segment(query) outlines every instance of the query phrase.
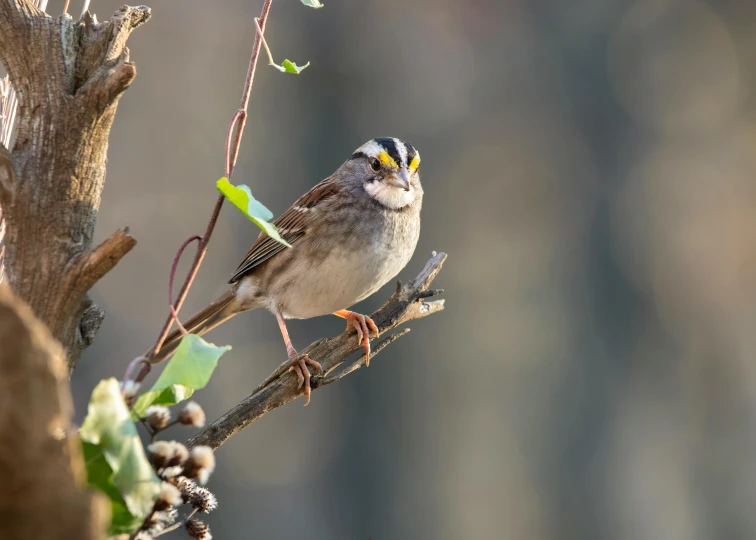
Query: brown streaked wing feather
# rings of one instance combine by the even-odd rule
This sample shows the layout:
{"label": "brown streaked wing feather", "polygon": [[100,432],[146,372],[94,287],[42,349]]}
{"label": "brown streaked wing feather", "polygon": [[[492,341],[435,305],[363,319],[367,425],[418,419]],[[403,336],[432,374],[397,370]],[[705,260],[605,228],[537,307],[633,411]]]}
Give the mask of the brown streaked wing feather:
{"label": "brown streaked wing feather", "polygon": [[[283,239],[292,245],[306,233],[312,214],[311,212],[304,212],[296,210],[297,207],[311,210],[320,203],[334,194],[340,189],[339,184],[330,176],[318,184],[302,196],[286,211],[273,221]],[[236,283],[241,277],[252,269],[281,251],[285,246],[273,239],[262,231],[228,283]]]}

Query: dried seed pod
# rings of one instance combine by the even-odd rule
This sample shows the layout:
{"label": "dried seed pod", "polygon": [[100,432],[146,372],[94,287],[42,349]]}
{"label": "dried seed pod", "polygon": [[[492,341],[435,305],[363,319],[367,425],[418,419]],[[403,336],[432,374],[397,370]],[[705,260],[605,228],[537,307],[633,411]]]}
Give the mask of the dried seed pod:
{"label": "dried seed pod", "polygon": [[172,447],[172,453],[171,458],[168,463],[168,466],[179,466],[185,463],[189,456],[189,452],[183,444],[176,441],[171,441]]}
{"label": "dried seed pod", "polygon": [[183,503],[181,492],[176,486],[167,482],[163,482],[161,485],[161,490],[154,504],[154,509],[157,511],[163,511],[168,509],[173,506],[177,506]]}
{"label": "dried seed pod", "polygon": [[127,407],[132,408],[136,400],[138,391],[141,385],[133,380],[128,380],[126,381],[122,381],[120,385]]}
{"label": "dried seed pod", "polygon": [[189,457],[189,452],[183,444],[175,441],[157,441],[150,444],[147,448],[150,453],[150,459],[153,466],[157,471],[162,471],[163,477],[170,477],[178,475],[181,471],[183,465]]}
{"label": "dried seed pod", "polygon": [[196,489],[198,489],[196,482],[184,476],[179,476],[174,480],[176,487],[180,490],[182,499],[184,503],[189,503]]}
{"label": "dried seed pod", "polygon": [[214,494],[207,489],[202,487],[197,487],[191,497],[190,502],[194,508],[201,512],[208,513],[218,507],[218,501]]}
{"label": "dried seed pod", "polygon": [[196,479],[201,484],[205,484],[215,467],[215,458],[211,448],[207,446],[197,446],[192,449],[188,458],[184,466],[184,475],[190,478]]}
{"label": "dried seed pod", "polygon": [[150,461],[155,469],[160,469],[167,466],[173,455],[173,448],[169,441],[157,441],[148,445],[147,449],[150,454]]}
{"label": "dried seed pod", "polygon": [[161,405],[154,405],[147,408],[145,412],[145,417],[148,425],[155,431],[160,431],[166,427],[170,420],[171,416],[170,410],[166,407]]}
{"label": "dried seed pod", "polygon": [[209,527],[207,524],[200,520],[195,519],[191,519],[187,521],[185,526],[187,531],[190,536],[199,540],[212,540],[212,536],[210,532]]}
{"label": "dried seed pod", "polygon": [[181,410],[178,418],[180,423],[184,425],[198,427],[202,427],[205,425],[206,417],[202,407],[194,401],[189,401]]}

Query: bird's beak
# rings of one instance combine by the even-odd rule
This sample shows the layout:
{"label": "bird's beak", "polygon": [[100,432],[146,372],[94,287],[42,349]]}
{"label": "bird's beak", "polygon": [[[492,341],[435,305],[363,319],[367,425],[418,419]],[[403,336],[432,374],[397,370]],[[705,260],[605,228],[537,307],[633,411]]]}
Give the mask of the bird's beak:
{"label": "bird's beak", "polygon": [[410,191],[410,184],[408,170],[403,166],[402,169],[396,173],[392,174],[387,178],[387,182],[391,185],[400,188],[402,188],[406,191]]}

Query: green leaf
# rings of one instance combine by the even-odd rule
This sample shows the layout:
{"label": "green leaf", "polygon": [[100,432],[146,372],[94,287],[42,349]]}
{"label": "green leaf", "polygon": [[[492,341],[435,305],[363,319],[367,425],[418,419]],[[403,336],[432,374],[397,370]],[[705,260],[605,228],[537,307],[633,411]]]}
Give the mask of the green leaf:
{"label": "green leaf", "polygon": [[306,6],[313,8],[322,8],[323,4],[318,0],[301,0],[302,3]]}
{"label": "green leaf", "polygon": [[302,66],[298,66],[294,63],[285,58],[281,66],[275,64],[271,64],[280,71],[283,72],[298,74],[307,67],[309,66],[310,62]]}
{"label": "green leaf", "polygon": [[216,186],[219,191],[224,194],[229,201],[230,201],[246,215],[251,218],[253,217],[264,220],[271,220],[274,216],[270,210],[254,198],[248,186],[244,185],[235,186],[230,183],[226,177],[222,177],[217,181]]}
{"label": "green leaf", "polygon": [[194,391],[203,388],[207,385],[220,357],[232,347],[230,346],[219,347],[207,342],[199,336],[192,334],[184,336],[176,351],[150,390],[139,397],[133,408],[134,413],[143,417],[147,408],[152,404],[172,405],[190,397]]}
{"label": "green leaf", "polygon": [[144,521],[144,517],[136,517],[130,513],[125,503],[113,500],[111,503],[111,523],[109,529],[109,535],[130,534],[139,529]]}
{"label": "green leaf", "polygon": [[130,513],[123,498],[113,482],[113,472],[100,447],[89,443],[82,442],[83,451],[88,477],[89,485],[98,488],[111,500],[111,522],[108,533],[110,535],[129,534],[137,530],[145,518],[138,518]]}
{"label": "green leaf", "polygon": [[113,507],[113,519],[110,526],[132,533],[149,513],[160,490],[160,482],[147,459],[144,449],[121,393],[118,381],[112,378],[100,382],[95,388],[90,399],[87,416],[82,425],[80,432],[90,484],[102,490],[109,498]]}
{"label": "green leaf", "polygon": [[133,410],[138,413],[138,416],[143,416],[147,408],[152,405],[159,405],[170,406],[190,398],[193,394],[194,390],[179,384],[175,384],[168,388],[158,391],[154,394],[147,392],[141,395],[137,401]]}
{"label": "green leaf", "polygon": [[113,483],[112,478],[112,470],[105,457],[102,448],[98,445],[93,444],[82,441],[82,450],[88,476],[88,480],[89,484],[97,487],[102,491],[112,500],[122,499],[119,492]]}
{"label": "green leaf", "polygon": [[217,181],[216,186],[219,191],[233,204],[270,237],[287,247],[292,247],[279,234],[275,226],[267,220],[273,219],[273,214],[261,203],[253,197],[248,186],[244,185],[235,186],[229,182],[226,177],[222,177]]}

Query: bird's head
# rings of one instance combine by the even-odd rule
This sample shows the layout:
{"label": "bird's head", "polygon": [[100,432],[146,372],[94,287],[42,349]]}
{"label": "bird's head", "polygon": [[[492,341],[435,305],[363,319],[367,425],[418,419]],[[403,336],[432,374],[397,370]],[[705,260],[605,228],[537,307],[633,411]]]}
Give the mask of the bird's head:
{"label": "bird's head", "polygon": [[422,197],[422,190],[419,179],[420,156],[416,149],[410,144],[397,138],[381,137],[369,141],[357,149],[351,156],[349,161],[354,169],[360,175],[365,191],[379,203],[391,209],[398,210],[405,207],[415,201],[418,197]]}

